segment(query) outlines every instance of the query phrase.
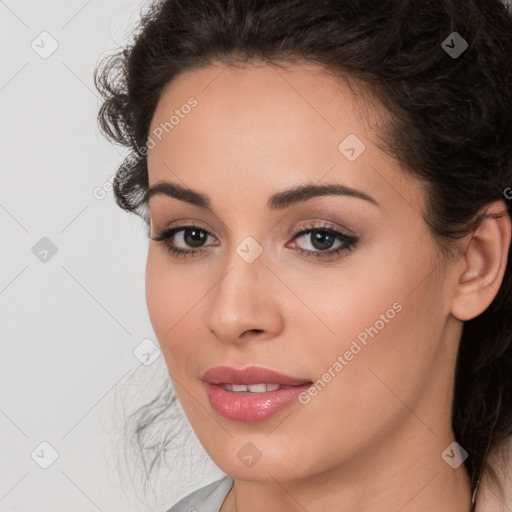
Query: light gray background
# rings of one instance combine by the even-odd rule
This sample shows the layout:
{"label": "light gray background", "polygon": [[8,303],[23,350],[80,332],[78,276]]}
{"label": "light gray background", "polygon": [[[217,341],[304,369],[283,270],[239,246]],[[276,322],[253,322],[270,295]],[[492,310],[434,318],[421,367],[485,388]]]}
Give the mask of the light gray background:
{"label": "light gray background", "polygon": [[[138,20],[141,0],[80,0],[33,2],[0,0],[0,392],[0,512],[22,512],[166,511],[178,498],[222,475],[206,455],[188,426],[178,439],[162,471],[154,478],[147,494],[142,493],[142,470],[123,443],[125,414],[153,398],[164,379],[169,379],[161,356],[147,367],[133,354],[145,339],[157,343],[147,313],[144,291],[144,269],[148,244],[141,220],[115,206],[109,186],[117,165],[122,161],[121,149],[108,143],[99,132],[95,121],[100,100],[93,85],[93,71],[100,58],[125,43],[131,25]],[[32,250],[47,237],[58,251],[44,263]],[[48,50],[53,39],[59,47],[45,59],[30,46]],[[45,442],[58,452],[58,458],[45,470],[39,465],[52,456]],[[96,199],[92,193],[99,188],[105,192],[104,199]]]}
{"label": "light gray background", "polygon": [[[0,0],[0,221],[1,225],[0,302],[0,511],[72,512],[166,510],[181,496],[223,474],[210,461],[188,426],[188,440],[181,438],[145,496],[142,484],[143,470],[123,444],[124,415],[154,396],[163,379],[168,379],[162,355],[147,367],[133,353],[144,339],[157,344],[149,319],[145,300],[144,275],[148,243],[141,220],[115,206],[109,186],[117,166],[122,160],[122,148],[109,144],[98,131],[96,117],[101,101],[93,85],[93,71],[100,58],[125,43],[131,25],[137,21],[142,2],[131,0],[84,0],[33,2]],[[46,470],[40,465],[51,461],[51,449],[40,443],[47,442],[59,455]],[[56,255],[44,253],[47,237],[57,249]],[[103,199],[95,199],[93,191],[99,187],[106,193]],[[59,47],[49,56],[45,55],[55,40]]]}

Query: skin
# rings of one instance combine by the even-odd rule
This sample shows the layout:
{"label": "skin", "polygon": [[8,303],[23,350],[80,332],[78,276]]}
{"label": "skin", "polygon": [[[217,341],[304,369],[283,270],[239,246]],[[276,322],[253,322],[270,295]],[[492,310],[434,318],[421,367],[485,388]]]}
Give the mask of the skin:
{"label": "skin", "polygon": [[[375,102],[365,103],[341,82],[314,64],[288,64],[287,69],[253,63],[237,68],[216,64],[182,73],[165,88],[152,120],[151,132],[192,96],[199,104],[148,152],[149,184],[171,181],[210,196],[213,212],[164,195],[154,195],[149,202],[152,238],[166,227],[196,223],[210,235],[203,245],[208,252],[187,258],[170,256],[163,242],[150,241],[146,272],[146,296],[149,314],[179,400],[200,442],[218,467],[236,481],[222,506],[221,512],[328,511],[468,512],[471,498],[470,484],[464,464],[453,470],[440,455],[455,438],[450,423],[455,362],[463,321],[478,315],[490,304],[502,281],[510,237],[510,217],[484,220],[478,229],[457,243],[453,258],[443,257],[424,219],[425,189],[376,146],[378,125],[385,115]],[[242,424],[221,418],[209,404],[200,376],[210,367],[256,365],[315,382],[349,349],[352,341],[397,302],[403,307],[307,405],[297,403],[263,422]],[[265,205],[272,193],[306,182],[343,184],[370,195],[379,206],[358,198],[343,196],[318,196],[280,211],[269,211]],[[317,250],[308,234],[293,238],[293,231],[306,222],[355,234],[360,241],[350,250],[325,259],[300,255],[296,249]],[[355,134],[367,147],[352,163],[337,148],[348,134]],[[250,265],[235,250],[250,235],[264,250]],[[261,452],[261,459],[249,469],[236,455],[249,441]],[[173,239],[177,248],[192,249],[180,233]],[[497,213],[506,206],[499,200],[488,208]],[[342,245],[338,239],[330,247]]]}

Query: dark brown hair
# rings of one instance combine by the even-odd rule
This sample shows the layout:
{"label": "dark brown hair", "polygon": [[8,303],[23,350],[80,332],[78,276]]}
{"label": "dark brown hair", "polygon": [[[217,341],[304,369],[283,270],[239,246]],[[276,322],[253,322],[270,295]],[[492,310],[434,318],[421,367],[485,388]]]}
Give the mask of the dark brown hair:
{"label": "dark brown hair", "polygon": [[[146,196],[148,185],[146,148],[151,120],[164,87],[181,72],[216,62],[243,64],[255,59],[269,63],[309,61],[362,82],[391,114],[382,129],[383,148],[396,158],[402,167],[428,185],[428,206],[425,218],[436,238],[446,244],[470,232],[480,223],[482,207],[503,198],[510,213],[512,176],[512,18],[510,9],[498,0],[169,0],[152,3],[142,15],[131,45],[104,59],[95,71],[95,84],[104,98],[99,115],[100,128],[109,139],[128,148],[131,152],[119,168],[114,183],[115,200],[120,207],[147,219]],[[512,365],[512,267],[509,248],[509,262],[501,288],[492,304],[480,316],[464,323],[457,364],[453,411],[453,427],[457,441],[469,454],[466,465],[475,491],[489,452],[512,434],[512,393],[509,385]],[[148,428],[176,398],[168,388],[157,399],[137,412],[136,434],[140,442]],[[455,57],[444,50],[443,43],[455,32],[469,44],[465,52]]]}

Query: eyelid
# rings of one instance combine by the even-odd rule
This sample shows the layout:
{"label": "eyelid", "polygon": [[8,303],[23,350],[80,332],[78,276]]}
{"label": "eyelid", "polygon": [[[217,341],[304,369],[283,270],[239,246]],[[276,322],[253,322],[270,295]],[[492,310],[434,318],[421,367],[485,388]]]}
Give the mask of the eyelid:
{"label": "eyelid", "polygon": [[[356,239],[359,237],[350,229],[343,225],[333,222],[320,219],[312,219],[310,220],[300,222],[298,226],[289,228],[287,236],[291,238],[285,243],[288,243],[299,234],[303,231],[326,229],[332,229],[339,232],[344,235]],[[218,240],[218,236],[214,234],[210,228],[205,226],[201,221],[194,220],[186,218],[182,218],[171,222],[163,228],[155,231],[157,231],[150,236],[158,236],[176,227],[179,227],[183,229],[196,227],[197,228],[205,231]]]}
{"label": "eyelid", "polygon": [[176,227],[180,227],[184,228],[191,227],[195,227],[205,231],[212,236],[218,239],[218,236],[213,233],[211,228],[206,226],[202,221],[194,220],[187,218],[184,218],[173,221],[169,224],[165,224],[163,228],[159,229],[155,229],[155,233],[152,233],[152,235],[156,236],[167,231]]}
{"label": "eyelid", "polygon": [[325,229],[329,229],[340,232],[340,233],[349,237],[358,238],[354,231],[350,229],[343,225],[333,222],[320,219],[312,219],[312,220],[300,222],[298,226],[290,230],[289,236],[293,236],[294,237],[302,231],[315,230]]}

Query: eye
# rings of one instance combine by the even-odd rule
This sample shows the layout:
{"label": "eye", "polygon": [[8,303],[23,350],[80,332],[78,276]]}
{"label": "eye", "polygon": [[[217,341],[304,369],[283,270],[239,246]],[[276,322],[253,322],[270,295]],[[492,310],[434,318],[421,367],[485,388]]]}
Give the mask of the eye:
{"label": "eye", "polygon": [[[151,237],[152,241],[163,242],[170,254],[175,257],[186,257],[189,255],[193,255],[206,252],[209,249],[201,246],[208,240],[208,237],[215,238],[207,230],[195,225],[189,225],[185,226],[177,226],[164,230],[155,237]],[[177,247],[176,244],[181,245],[183,247]],[[192,246],[192,250],[186,248]]]}
{"label": "eye", "polygon": [[[315,256],[318,258],[325,258],[336,257],[342,252],[352,250],[358,240],[355,236],[350,235],[335,229],[328,225],[314,225],[302,224],[294,234],[294,240],[298,240],[303,239],[304,242],[312,248],[304,249],[299,246],[296,250],[301,254],[307,256]],[[339,244],[335,245],[337,240]]]}
{"label": "eye", "polygon": [[[294,232],[292,245],[297,246],[296,240],[302,239],[312,247],[312,249],[306,249],[299,247],[293,247],[299,254],[307,256],[315,256],[319,258],[330,258],[335,257],[346,251],[350,251],[358,241],[356,237],[337,230],[327,225],[313,225],[303,224]],[[211,247],[205,245],[209,238],[216,240],[207,230],[195,225],[183,225],[166,229],[151,239],[158,242],[163,242],[170,254],[174,257],[196,256],[207,252]],[[337,247],[332,246],[338,241]]]}

